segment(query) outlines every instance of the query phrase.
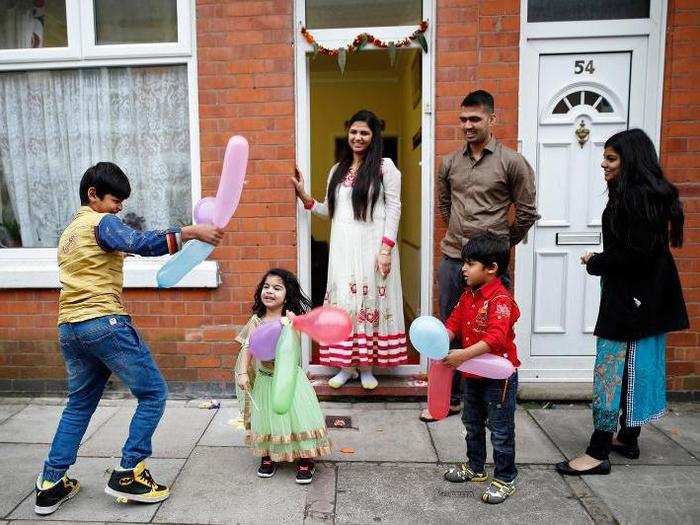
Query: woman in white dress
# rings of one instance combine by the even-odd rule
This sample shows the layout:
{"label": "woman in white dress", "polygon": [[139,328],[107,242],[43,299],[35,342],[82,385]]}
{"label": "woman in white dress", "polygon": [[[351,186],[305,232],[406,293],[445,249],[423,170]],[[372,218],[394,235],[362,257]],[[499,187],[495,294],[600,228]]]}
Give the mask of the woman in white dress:
{"label": "woman in white dress", "polygon": [[393,367],[407,362],[407,352],[398,251],[395,247],[401,210],[401,175],[391,159],[382,157],[381,123],[374,113],[363,109],[349,119],[348,138],[338,163],[332,167],[328,176],[326,198],[321,204],[305,192],[303,177],[298,170],[292,180],[298,197],[306,209],[331,220],[328,278],[324,304],[342,308],[350,314],[354,323],[353,334],[345,341],[331,345],[320,345],[320,364],[341,368],[339,372],[329,380],[329,386],[339,388],[358,375],[357,366],[363,388],[374,389],[379,384],[372,371],[372,367]]}

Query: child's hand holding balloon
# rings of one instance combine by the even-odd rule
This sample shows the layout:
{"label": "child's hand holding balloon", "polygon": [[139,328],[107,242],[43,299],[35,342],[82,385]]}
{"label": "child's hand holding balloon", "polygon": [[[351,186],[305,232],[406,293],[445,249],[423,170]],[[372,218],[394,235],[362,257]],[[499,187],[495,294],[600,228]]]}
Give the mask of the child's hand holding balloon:
{"label": "child's hand holding balloon", "polygon": [[181,231],[181,238],[183,243],[189,240],[196,239],[203,242],[216,246],[220,243],[223,238],[224,233],[223,229],[217,227],[212,224],[197,224],[183,227]]}
{"label": "child's hand holding balloon", "polygon": [[447,366],[451,368],[456,368],[469,359],[465,354],[465,349],[454,349],[449,351],[447,356],[442,359],[442,362]]}

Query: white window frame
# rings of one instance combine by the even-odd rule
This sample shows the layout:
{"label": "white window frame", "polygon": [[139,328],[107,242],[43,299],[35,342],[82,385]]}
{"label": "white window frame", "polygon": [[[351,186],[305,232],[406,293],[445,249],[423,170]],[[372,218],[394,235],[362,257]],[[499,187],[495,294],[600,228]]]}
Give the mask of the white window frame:
{"label": "white window frame", "polygon": [[[421,191],[422,198],[421,221],[421,298],[419,315],[432,313],[433,289],[434,183],[434,118],[433,114],[435,90],[436,30],[435,26],[436,0],[422,0],[423,19],[429,22],[426,38],[428,42],[428,53],[422,53],[422,97],[423,103],[421,157],[422,172]],[[300,29],[305,23],[305,0],[294,0],[295,14],[294,38],[295,56],[295,130],[297,162],[302,172],[311,175],[310,143],[310,107],[309,70],[306,55],[314,49],[301,35]],[[367,32],[384,41],[400,40],[415,31],[417,24],[406,26],[338,28],[326,29],[309,29],[317,43],[328,48],[337,48],[345,45],[360,33]],[[297,218],[297,255],[300,283],[305,290],[311,290],[310,262],[311,258],[310,230],[310,214],[304,210],[298,209]],[[427,371],[428,360],[421,355],[418,365],[404,365],[380,370],[383,375],[412,375]],[[308,340],[304,340],[302,350],[302,361],[304,368],[314,374],[325,375],[337,370],[330,367],[310,364],[311,350]],[[309,191],[310,177],[306,176],[305,182]],[[413,42],[411,47],[421,49],[417,43]],[[372,49],[376,46],[368,44],[365,49]]]}
{"label": "white window frame", "polygon": [[[85,37],[81,38],[81,31],[85,26],[85,15],[94,19],[91,2],[84,0],[66,0],[69,45],[65,48],[51,48],[12,50],[0,50],[0,71],[25,71],[29,70],[157,65],[187,65],[188,89],[191,187],[192,207],[201,197],[200,158],[195,0],[177,0],[178,18],[178,43],[137,45],[127,44],[96,46],[105,49],[97,52],[89,46],[85,47]],[[0,288],[60,288],[58,277],[57,248],[2,248],[0,252]],[[153,258],[126,257],[124,267],[124,287],[156,288],[156,275],[158,270],[170,256]],[[183,288],[215,288],[220,284],[217,261],[208,260],[199,265],[175,286]]]}

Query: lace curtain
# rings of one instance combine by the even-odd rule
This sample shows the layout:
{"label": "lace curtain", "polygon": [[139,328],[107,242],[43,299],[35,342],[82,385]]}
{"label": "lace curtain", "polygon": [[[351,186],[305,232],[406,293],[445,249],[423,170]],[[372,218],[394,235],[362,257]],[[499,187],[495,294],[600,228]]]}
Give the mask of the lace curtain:
{"label": "lace curtain", "polygon": [[81,177],[88,167],[100,161],[111,161],[120,166],[130,179],[132,192],[121,215],[135,226],[146,229],[191,223],[191,182],[187,77],[186,65],[151,67],[125,67],[0,73],[0,232],[0,245],[18,245],[6,240],[18,224],[22,247],[56,247],[59,236],[80,204],[78,190]]}

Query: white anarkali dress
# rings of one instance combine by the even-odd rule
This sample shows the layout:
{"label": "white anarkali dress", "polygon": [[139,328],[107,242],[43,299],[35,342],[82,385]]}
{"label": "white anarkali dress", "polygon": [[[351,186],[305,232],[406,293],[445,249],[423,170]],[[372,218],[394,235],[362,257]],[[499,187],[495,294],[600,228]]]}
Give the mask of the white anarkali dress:
{"label": "white anarkali dress", "polygon": [[[328,278],[324,304],[341,308],[349,313],[354,323],[353,334],[345,341],[330,345],[320,344],[320,364],[336,367],[363,366],[391,367],[406,363],[407,353],[398,247],[392,248],[390,273],[384,279],[377,270],[377,258],[383,241],[393,246],[396,242],[401,210],[401,174],[391,159],[384,158],[382,164],[383,183],[370,221],[359,221],[354,218],[351,196],[355,175],[351,170],[337,187],[335,212],[331,224]],[[314,202],[311,211],[320,216],[329,217],[327,198],[323,203]],[[338,165],[334,165],[328,176],[329,181]]]}

